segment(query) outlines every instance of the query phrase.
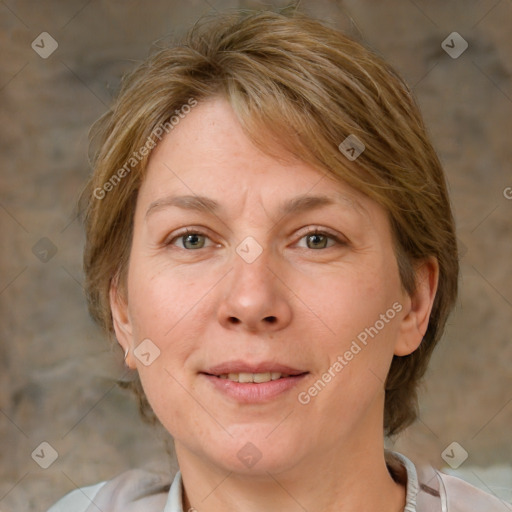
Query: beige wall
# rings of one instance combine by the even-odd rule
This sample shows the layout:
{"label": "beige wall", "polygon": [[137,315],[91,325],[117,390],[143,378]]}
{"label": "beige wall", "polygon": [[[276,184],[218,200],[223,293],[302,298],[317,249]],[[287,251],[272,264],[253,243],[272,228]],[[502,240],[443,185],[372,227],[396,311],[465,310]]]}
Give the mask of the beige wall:
{"label": "beige wall", "polygon": [[[83,237],[73,209],[76,197],[88,174],[87,131],[92,122],[107,109],[122,74],[147,55],[151,41],[181,32],[212,5],[219,10],[239,5],[255,7],[258,2],[201,1],[57,1],[35,2],[11,0],[0,4],[2,58],[0,81],[1,180],[0,213],[1,244],[0,263],[0,511],[42,511],[68,490],[111,477],[129,467],[167,464],[157,434],[141,423],[131,397],[115,387],[112,377],[122,372],[87,315],[82,286],[81,257]],[[505,199],[504,190],[512,185],[512,78],[512,5],[510,1],[323,1],[302,1],[304,8],[354,33],[359,30],[368,44],[393,63],[414,89],[448,176],[460,238],[464,248],[460,299],[445,336],[434,357],[422,395],[421,418],[394,446],[417,460],[427,459],[440,468],[444,463],[440,454],[454,440],[470,453],[466,465],[511,464],[512,386],[512,272],[512,199]],[[55,463],[44,471],[31,458],[32,451],[45,440],[60,454]],[[453,60],[441,47],[441,42],[454,30],[470,43],[465,53]],[[33,40],[45,30],[58,42],[58,49],[45,60],[30,47]],[[48,257],[57,251],[48,262],[41,261],[32,250]],[[52,244],[39,241],[46,236]]]}

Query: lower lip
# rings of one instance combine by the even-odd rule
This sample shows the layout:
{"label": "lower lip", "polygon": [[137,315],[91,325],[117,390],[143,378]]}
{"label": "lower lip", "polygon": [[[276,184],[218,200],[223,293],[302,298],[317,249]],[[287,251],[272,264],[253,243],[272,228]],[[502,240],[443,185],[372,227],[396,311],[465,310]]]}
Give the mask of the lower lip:
{"label": "lower lip", "polygon": [[260,403],[267,402],[280,395],[294,388],[308,374],[287,377],[263,383],[241,383],[232,381],[228,379],[222,379],[213,375],[201,374],[218,390],[241,403]]}

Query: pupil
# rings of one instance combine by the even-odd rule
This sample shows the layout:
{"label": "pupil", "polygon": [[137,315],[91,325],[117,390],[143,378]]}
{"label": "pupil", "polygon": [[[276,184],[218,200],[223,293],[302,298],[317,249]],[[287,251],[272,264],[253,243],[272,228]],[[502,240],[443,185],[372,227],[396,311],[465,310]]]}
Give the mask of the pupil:
{"label": "pupil", "polygon": [[321,244],[323,236],[323,235],[316,234],[309,236],[311,237],[310,240],[312,241],[313,245]]}
{"label": "pupil", "polygon": [[189,243],[194,246],[198,243],[198,239],[199,235],[195,234],[190,234],[192,235],[187,235],[185,244],[186,243]]}

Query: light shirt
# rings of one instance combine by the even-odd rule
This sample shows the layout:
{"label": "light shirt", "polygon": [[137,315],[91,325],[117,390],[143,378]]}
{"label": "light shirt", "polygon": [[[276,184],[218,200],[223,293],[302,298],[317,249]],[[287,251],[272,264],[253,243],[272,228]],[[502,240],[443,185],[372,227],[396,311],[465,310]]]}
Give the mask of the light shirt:
{"label": "light shirt", "polygon": [[[95,485],[74,490],[68,494],[51,507],[47,512],[194,512],[183,510],[183,492],[181,472],[177,472],[172,482],[168,476],[144,470],[137,469],[127,471],[112,479]],[[456,477],[444,474],[431,467],[424,467],[417,470],[414,464],[405,456],[397,452],[385,450],[386,463],[393,478],[406,487],[406,504],[403,512],[503,512],[512,511],[512,506]]]}

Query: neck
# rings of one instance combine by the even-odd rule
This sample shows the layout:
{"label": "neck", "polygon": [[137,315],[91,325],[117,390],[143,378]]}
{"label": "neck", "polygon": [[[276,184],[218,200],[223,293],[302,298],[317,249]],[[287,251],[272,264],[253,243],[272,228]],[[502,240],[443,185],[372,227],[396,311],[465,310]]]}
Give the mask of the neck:
{"label": "neck", "polygon": [[362,510],[383,510],[391,512],[403,512],[405,505],[405,487],[393,480],[386,465],[382,435],[379,442],[343,442],[337,447],[331,444],[327,453],[317,453],[304,459],[292,469],[275,474],[265,470],[248,475],[220,468],[191,453],[183,446],[177,443],[176,450],[184,484],[183,511],[196,510],[203,512],[229,512],[233,511],[258,512],[273,510],[288,512],[303,510],[310,512],[354,512]]}

